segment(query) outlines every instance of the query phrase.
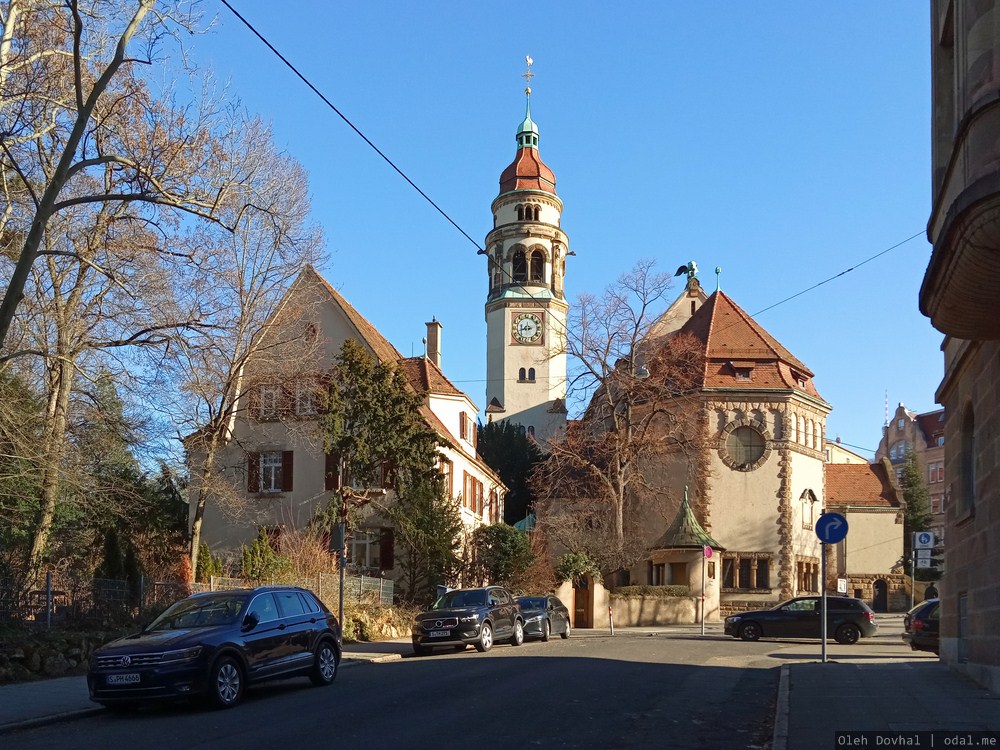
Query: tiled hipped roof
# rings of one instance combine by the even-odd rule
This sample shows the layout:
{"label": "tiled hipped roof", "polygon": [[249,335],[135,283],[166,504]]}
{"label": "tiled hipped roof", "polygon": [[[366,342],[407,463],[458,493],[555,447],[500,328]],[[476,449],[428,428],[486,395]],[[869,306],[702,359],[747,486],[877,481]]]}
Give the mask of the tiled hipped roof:
{"label": "tiled hipped roof", "polygon": [[916,420],[919,427],[928,446],[933,446],[937,444],[937,438],[944,435],[944,409],[917,415]]}
{"label": "tiled hipped roof", "polygon": [[399,360],[400,369],[409,382],[416,390],[441,395],[464,396],[465,394],[454,386],[437,366],[425,357],[420,356]]}
{"label": "tiled hipped roof", "polygon": [[881,462],[874,464],[827,464],[825,468],[826,474],[826,504],[827,508],[859,507],[882,508],[901,508],[901,502],[898,490],[891,478],[891,467],[884,458]]}
{"label": "tiled hipped roof", "polygon": [[544,191],[556,195],[556,178],[551,169],[543,163],[536,149],[532,148],[520,148],[517,152],[514,160],[502,173],[500,179],[500,194],[516,190],[531,189]]}
{"label": "tiled hipped roof", "polygon": [[821,399],[812,381],[813,373],[724,293],[717,291],[708,298],[679,331],[693,335],[704,346],[705,364],[702,386],[706,388],[722,388],[740,390],[769,389],[795,389]]}

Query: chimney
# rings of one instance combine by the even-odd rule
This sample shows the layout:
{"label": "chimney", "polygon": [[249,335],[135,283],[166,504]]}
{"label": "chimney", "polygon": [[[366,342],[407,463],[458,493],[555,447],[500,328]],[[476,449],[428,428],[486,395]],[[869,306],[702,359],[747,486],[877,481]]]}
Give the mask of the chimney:
{"label": "chimney", "polygon": [[440,370],[441,366],[441,333],[442,325],[432,316],[432,321],[427,323],[427,337],[426,358],[436,365]]}

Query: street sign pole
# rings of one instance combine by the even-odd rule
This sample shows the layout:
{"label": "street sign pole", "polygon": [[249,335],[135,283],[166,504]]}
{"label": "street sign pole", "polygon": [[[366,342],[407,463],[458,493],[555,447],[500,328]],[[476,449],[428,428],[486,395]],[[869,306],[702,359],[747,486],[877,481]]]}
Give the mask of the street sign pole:
{"label": "street sign pole", "polygon": [[705,625],[706,581],[707,558],[703,556],[702,561],[702,580],[701,603],[701,636],[705,636]]}
{"label": "street sign pole", "polygon": [[916,559],[916,549],[911,549],[911,586],[910,609],[913,609],[915,602],[915,581]]}
{"label": "street sign pole", "polygon": [[828,629],[827,616],[827,545],[839,543],[846,537],[849,527],[845,517],[837,513],[823,513],[815,525],[815,531],[821,546],[821,614],[821,663],[827,663],[827,633]]}
{"label": "street sign pole", "polygon": [[826,593],[827,568],[826,543],[821,541],[821,645],[821,663],[827,663],[827,591]]}

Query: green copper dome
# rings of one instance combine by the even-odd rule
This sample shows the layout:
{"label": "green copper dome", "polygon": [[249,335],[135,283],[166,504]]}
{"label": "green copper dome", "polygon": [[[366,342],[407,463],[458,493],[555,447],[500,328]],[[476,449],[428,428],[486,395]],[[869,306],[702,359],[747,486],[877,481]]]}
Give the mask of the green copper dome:
{"label": "green copper dome", "polygon": [[538,148],[538,143],[539,133],[538,128],[531,118],[530,111],[530,88],[527,92],[526,114],[525,118],[520,125],[516,135],[517,142],[519,148]]}

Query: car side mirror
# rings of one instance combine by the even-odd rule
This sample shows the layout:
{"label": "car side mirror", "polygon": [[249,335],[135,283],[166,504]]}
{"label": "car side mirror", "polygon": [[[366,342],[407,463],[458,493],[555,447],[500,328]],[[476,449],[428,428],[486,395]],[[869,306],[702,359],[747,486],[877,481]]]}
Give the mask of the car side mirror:
{"label": "car side mirror", "polygon": [[242,628],[245,632],[251,630],[256,627],[259,623],[259,616],[255,613],[251,613],[246,615],[242,624]]}

